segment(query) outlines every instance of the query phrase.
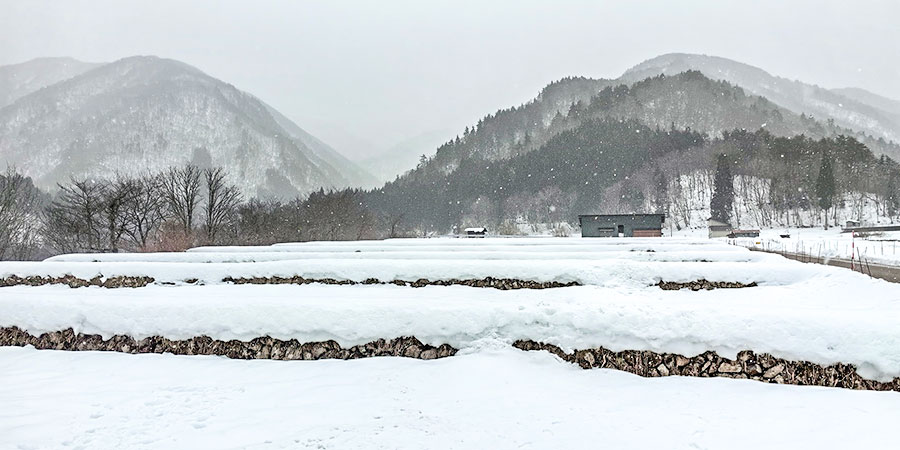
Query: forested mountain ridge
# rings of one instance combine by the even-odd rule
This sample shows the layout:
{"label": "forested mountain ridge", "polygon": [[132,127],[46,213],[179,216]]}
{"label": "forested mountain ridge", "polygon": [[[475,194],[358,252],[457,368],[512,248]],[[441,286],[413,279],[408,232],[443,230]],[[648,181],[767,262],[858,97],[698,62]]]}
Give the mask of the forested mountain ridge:
{"label": "forested mountain ridge", "polygon": [[[551,85],[533,102],[490,115],[452,141],[440,147],[435,155],[401,178],[368,195],[370,207],[404,219],[414,228],[439,231],[478,223],[497,225],[510,221],[543,222],[570,221],[580,213],[603,211],[633,211],[672,210],[678,199],[670,198],[650,205],[649,200],[658,197],[655,186],[669,186],[698,171],[708,171],[715,153],[728,153],[737,158],[749,158],[754,167],[769,167],[765,170],[737,169],[741,174],[767,179],[765,202],[778,202],[786,208],[813,208],[808,181],[815,178],[823,153],[846,163],[842,168],[855,176],[841,178],[843,191],[877,192],[882,201],[893,194],[870,183],[860,183],[860,178],[887,182],[897,167],[890,158],[880,158],[862,143],[844,134],[851,131],[785,110],[761,97],[745,94],[742,89],[723,81],[712,80],[695,70],[671,76],[660,75],[627,85],[610,86],[606,80],[566,79]],[[755,147],[735,143],[741,133],[751,133],[765,143]],[[607,85],[587,101],[576,100],[601,84]],[[556,98],[576,98],[563,112]],[[671,174],[667,166],[679,167],[682,160],[691,161],[691,165]],[[790,193],[790,189],[807,189],[804,198]],[[682,226],[696,225],[697,217],[687,217]],[[791,172],[779,176],[782,166],[789,167]],[[805,184],[789,181],[792,177],[804,180]],[[796,150],[793,143],[802,143],[803,150]],[[554,98],[546,93],[567,93]],[[778,201],[768,196],[784,196]]]}
{"label": "forested mountain ridge", "polygon": [[446,174],[454,171],[462,159],[472,157],[490,160],[503,159],[533,150],[561,131],[575,127],[584,120],[609,117],[620,119],[636,119],[651,126],[693,130],[719,137],[723,132],[738,129],[756,130],[763,127],[777,136],[790,136],[802,134],[816,138],[841,135],[855,136],[871,147],[877,154],[900,155],[900,147],[864,136],[857,136],[853,131],[828,123],[822,123],[804,115],[796,115],[761,97],[746,95],[742,89],[725,82],[711,80],[696,70],[670,76],[657,76],[627,85],[610,80],[598,80],[583,78],[568,78],[549,84],[536,99],[521,106],[501,110],[482,119],[472,128],[467,128],[461,136],[441,146],[430,160],[408,175],[413,178],[438,171]]}
{"label": "forested mountain ridge", "polygon": [[764,97],[778,105],[797,114],[811,115],[823,121],[833,120],[837,125],[900,144],[900,116],[886,108],[886,103],[876,95],[857,89],[827,89],[811,84],[772,75],[760,68],[725,58],[705,55],[678,53],[672,53],[658,56],[643,62],[627,70],[619,80],[633,82],[662,74],[671,75],[692,70],[699,71],[711,79],[722,80],[741,87],[749,93]]}
{"label": "forested mountain ridge", "polygon": [[202,166],[222,166],[235,180],[239,180],[246,196],[291,198],[321,187],[334,188],[372,184],[371,177],[253,96],[181,62],[162,58],[141,56],[127,58],[92,69],[29,94],[0,110],[0,153],[5,163],[20,169],[44,189],[53,189],[56,183],[72,177],[106,177],[112,174],[134,175],[138,172],[160,172],[168,167],[192,163]]}
{"label": "forested mountain ridge", "polygon": [[570,221],[573,211],[595,209],[601,202],[606,189],[629,176],[646,162],[672,152],[703,144],[705,140],[701,134],[690,131],[652,129],[635,120],[591,119],[551,137],[537,150],[521,153],[500,161],[490,161],[478,158],[463,158],[455,170],[449,173],[433,172],[427,176],[405,177],[367,194],[367,207],[392,217],[403,217],[407,225],[422,230],[441,231],[466,225],[496,225],[504,221],[521,217],[530,222],[549,222]]}
{"label": "forested mountain ridge", "polygon": [[455,170],[461,160],[470,157],[494,160],[508,158],[537,148],[560,131],[573,128],[584,120],[608,117],[623,119],[636,119],[651,126],[694,130],[718,137],[725,131],[740,129],[755,130],[763,127],[777,136],[791,136],[801,134],[817,138],[842,135],[853,136],[865,143],[877,154],[886,154],[894,158],[900,157],[900,147],[830,123],[824,123],[802,114],[794,114],[762,97],[746,94],[743,89],[723,81],[715,81],[695,70],[669,76],[661,75],[628,84],[622,84],[612,80],[580,78],[566,78],[548,85],[537,98],[521,106],[501,110],[482,119],[472,128],[466,128],[462,135],[438,148],[435,154],[426,164],[408,175],[414,177],[434,171],[449,173]]}

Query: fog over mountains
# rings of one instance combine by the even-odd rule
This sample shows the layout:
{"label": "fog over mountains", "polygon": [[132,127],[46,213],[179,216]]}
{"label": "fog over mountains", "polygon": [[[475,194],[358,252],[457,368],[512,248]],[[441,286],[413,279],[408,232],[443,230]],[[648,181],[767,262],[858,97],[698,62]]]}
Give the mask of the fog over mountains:
{"label": "fog over mountains", "polygon": [[838,125],[867,133],[874,137],[900,142],[900,103],[858,88],[838,89],[831,90],[798,81],[774,76],[759,68],[724,58],[704,55],[673,53],[656,57],[641,63],[626,71],[620,79],[631,82],[661,74],[672,75],[689,70],[698,70],[711,79],[722,80],[741,87],[752,94],[762,96],[795,113],[803,113],[821,119],[832,119]]}
{"label": "fog over mountains", "polygon": [[900,127],[900,102],[858,88],[828,89],[771,75],[759,68],[720,57],[674,53],[656,57],[630,68],[618,79],[567,78],[548,84],[532,102],[493,113],[459,134],[465,139],[437,146],[449,132],[408,131],[416,137],[355,164],[260,99],[182,62],[150,56],[129,57],[110,63],[87,63],[68,58],[41,58],[20,64],[0,67],[0,153],[3,163],[17,167],[47,191],[71,177],[98,177],[154,171],[188,163],[224,167],[247,196],[290,198],[321,188],[374,187],[418,166],[422,155],[430,156],[425,174],[440,166],[439,173],[450,174],[466,158],[501,160],[519,156],[543,145],[557,133],[580,126],[586,118],[634,119],[650,127],[688,129],[715,137],[733,129],[765,129],[777,136],[804,135],[815,138],[851,135],[866,144],[875,154],[900,159]]}
{"label": "fog over mountains", "polygon": [[[501,159],[511,156],[510,149],[527,135],[531,142],[524,147],[535,147],[555,132],[548,127],[557,114],[567,115],[570,107],[577,102],[587,103],[606,87],[634,84],[659,75],[676,75],[688,71],[698,71],[708,79],[725,81],[744,92],[723,86],[710,92],[693,84],[681,85],[676,78],[662,83],[642,85],[634,92],[637,96],[630,106],[619,105],[603,114],[613,117],[635,118],[649,125],[687,127],[714,135],[737,128],[753,130],[763,127],[776,135],[787,136],[802,134],[818,138],[843,134],[853,136],[865,143],[878,155],[884,154],[900,160],[900,121],[900,102],[858,88],[828,89],[771,75],[762,69],[725,58],[692,54],[674,53],[660,56],[638,64],[616,79],[599,79],[572,77],[551,83],[534,99],[519,107],[502,110],[486,119],[492,135],[489,142],[467,140],[472,152],[488,159]],[[407,151],[405,168],[392,172],[396,175],[414,167],[421,152]],[[436,161],[446,161],[447,155],[438,155]],[[729,98],[715,98],[725,95]]]}
{"label": "fog over mountains", "polygon": [[[857,96],[860,100],[797,82],[763,78],[764,71],[719,58],[689,57],[696,67],[721,75],[715,78],[691,67],[668,70],[668,66],[643,63],[616,80],[568,77],[547,85],[532,101],[489,114],[437,149],[435,154],[404,175],[368,196],[370,208],[406,222],[412,230],[441,232],[466,226],[487,225],[513,232],[518,225],[564,221],[586,211],[613,213],[666,211],[679,226],[701,226],[709,216],[702,205],[709,205],[710,174],[715,172],[717,155],[727,154],[742,180],[738,194],[755,216],[751,226],[784,225],[819,219],[799,219],[801,212],[813,208],[815,185],[825,158],[835,160],[839,192],[855,196],[849,203],[857,210],[871,208],[891,217],[897,209],[900,147],[889,138],[890,113],[876,106],[876,98]],[[796,111],[755,92],[777,81],[791,88],[769,89]],[[737,76],[736,66],[760,77]],[[827,105],[853,107],[853,115]],[[849,117],[859,119],[865,112],[871,120],[838,121]],[[721,74],[726,74],[750,87],[726,80]]]}
{"label": "fog over mountains", "polygon": [[373,177],[255,97],[182,62],[149,56],[136,56],[97,66],[42,59],[4,68],[10,79],[16,80],[0,97],[15,100],[0,110],[0,151],[4,163],[14,166],[33,178],[38,186],[48,189],[70,177],[107,177],[115,173],[126,174],[160,171],[170,166],[192,163],[202,166],[222,166],[249,196],[290,198],[323,187],[370,186],[376,184]]}
{"label": "fog over mountains", "polygon": [[102,65],[101,63],[88,63],[65,57],[58,57],[54,58],[39,58],[24,63],[5,66],[0,66],[0,108],[10,104],[19,98],[45,87],[75,76]]}

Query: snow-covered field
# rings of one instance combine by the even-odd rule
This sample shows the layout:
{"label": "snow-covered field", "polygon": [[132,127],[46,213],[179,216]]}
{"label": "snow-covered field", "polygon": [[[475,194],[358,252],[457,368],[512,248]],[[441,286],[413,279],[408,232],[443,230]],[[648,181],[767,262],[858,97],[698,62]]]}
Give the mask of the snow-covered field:
{"label": "snow-covered field", "polygon": [[[186,253],[67,255],[36,263],[0,263],[0,275],[153,276],[158,283],[138,289],[70,288],[62,285],[0,287],[0,326],[17,326],[35,335],[71,327],[81,333],[184,339],[203,334],[221,340],[267,336],[304,342],[334,340],[344,346],[411,335],[430,345],[450,344],[461,350],[458,356],[435,361],[383,358],[355,361],[233,361],[220,358],[0,349],[0,404],[13,406],[0,411],[0,447],[169,448],[225,447],[400,448],[616,448],[747,448],[791,442],[791,447],[836,448],[853,435],[856,446],[884,448],[891,426],[900,418],[900,394],[772,385],[745,380],[669,378],[649,379],[603,370],[584,371],[545,352],[522,352],[509,347],[517,339],[544,341],[566,349],[600,347],[696,355],[711,349],[728,358],[745,349],[826,365],[838,362],[854,364],[863,377],[887,381],[900,374],[900,286],[843,269],[802,263],[713,240],[680,238],[616,239],[545,238],[486,238],[303,243],[258,247],[198,248]],[[222,277],[295,276],[310,278],[402,280],[501,277],[540,281],[577,281],[583,286],[506,291],[462,286],[326,285],[231,285]],[[661,280],[686,282],[697,280],[757,282],[757,288],[665,291],[654,285]]]}
{"label": "snow-covered field", "polygon": [[513,278],[545,282],[577,282],[584,285],[619,287],[645,287],[663,280],[683,282],[697,280],[756,282],[767,285],[785,285],[823,276],[818,268],[788,263],[776,256],[750,252],[724,243],[704,239],[650,238],[595,240],[576,238],[490,238],[486,239],[399,239],[384,241],[319,242],[258,247],[202,247],[183,253],[62,255],[43,262],[0,262],[0,277],[37,275],[56,277],[71,274],[84,279],[100,276],[151,276],[159,283],[183,284],[184,280],[198,280],[203,284],[220,284],[225,277],[239,278],[301,275],[306,278],[330,278],[360,282],[368,278],[390,281],[396,279],[412,281],[422,278],[433,280],[496,278]]}
{"label": "snow-covered field", "polygon": [[230,360],[216,357],[44,351],[24,348],[0,348],[0,448],[176,449],[287,449],[487,449],[745,449],[848,448],[893,448],[900,401],[898,393],[763,384],[746,380],[670,377],[649,379],[611,370],[582,370],[543,352],[522,352],[508,348],[486,347],[455,357],[430,361],[401,358],[296,362]]}
{"label": "snow-covered field", "polygon": [[[900,265],[900,231],[872,233],[863,236],[841,233],[840,228],[832,228],[827,231],[821,228],[803,228],[801,229],[785,229],[765,230],[761,231],[760,239],[751,240],[745,239],[738,240],[739,245],[809,255],[819,257],[839,258],[850,259],[852,254],[855,260],[888,265]],[[779,237],[789,233],[789,238]]]}

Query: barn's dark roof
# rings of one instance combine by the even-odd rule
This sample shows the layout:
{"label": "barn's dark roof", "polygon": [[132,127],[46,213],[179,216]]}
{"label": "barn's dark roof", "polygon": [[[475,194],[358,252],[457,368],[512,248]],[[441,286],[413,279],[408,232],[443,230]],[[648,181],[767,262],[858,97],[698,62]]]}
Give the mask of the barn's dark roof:
{"label": "barn's dark roof", "polygon": [[584,214],[578,215],[579,219],[584,218],[614,217],[654,217],[659,216],[665,219],[665,214],[661,213],[634,213],[632,214]]}

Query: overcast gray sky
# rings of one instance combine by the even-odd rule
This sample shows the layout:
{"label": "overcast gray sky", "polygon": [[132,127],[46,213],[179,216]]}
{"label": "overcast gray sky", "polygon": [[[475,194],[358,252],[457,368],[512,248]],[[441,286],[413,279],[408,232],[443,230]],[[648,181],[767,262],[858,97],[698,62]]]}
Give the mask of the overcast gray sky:
{"label": "overcast gray sky", "polygon": [[607,1],[367,1],[363,2],[103,1],[0,1],[0,65],[22,62],[39,56],[69,56],[88,61],[109,61],[136,54],[150,54],[182,60],[264,99],[309,131],[348,153],[379,149],[432,130],[459,130],[497,109],[526,102],[550,81],[566,76],[616,77],[632,65],[666,52],[689,52],[722,56],[761,67],[773,74],[830,87],[856,86],[900,100],[900,0],[866,1]]}

